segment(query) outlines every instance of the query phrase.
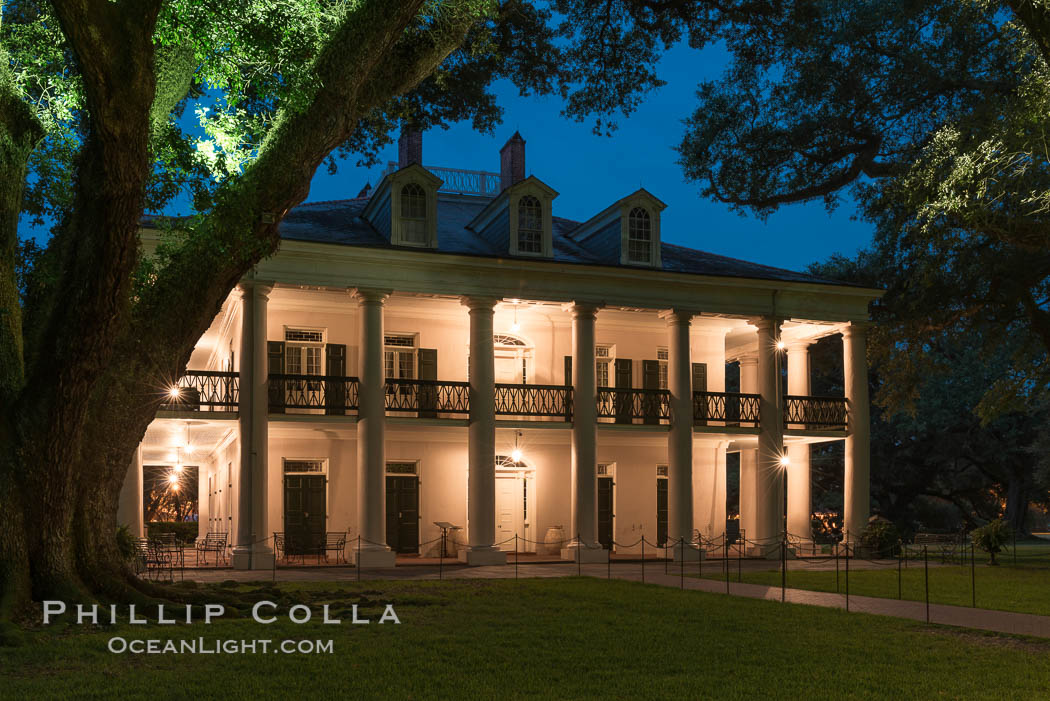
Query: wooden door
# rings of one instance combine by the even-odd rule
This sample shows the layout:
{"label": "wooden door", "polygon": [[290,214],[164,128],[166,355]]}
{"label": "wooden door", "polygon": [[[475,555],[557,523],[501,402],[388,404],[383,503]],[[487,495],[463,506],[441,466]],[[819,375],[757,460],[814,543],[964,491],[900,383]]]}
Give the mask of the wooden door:
{"label": "wooden door", "polygon": [[611,550],[614,538],[614,515],[613,511],[614,499],[614,481],[612,477],[599,477],[597,481],[598,513],[598,541],[606,550]]}
{"label": "wooden door", "polygon": [[419,546],[419,489],[418,476],[387,476],[386,480],[387,544],[395,553],[417,553]]}
{"label": "wooden door", "polygon": [[284,494],[286,547],[289,554],[314,554],[324,544],[326,527],[326,506],[325,485],[326,479],[324,475],[285,475],[285,496]]}

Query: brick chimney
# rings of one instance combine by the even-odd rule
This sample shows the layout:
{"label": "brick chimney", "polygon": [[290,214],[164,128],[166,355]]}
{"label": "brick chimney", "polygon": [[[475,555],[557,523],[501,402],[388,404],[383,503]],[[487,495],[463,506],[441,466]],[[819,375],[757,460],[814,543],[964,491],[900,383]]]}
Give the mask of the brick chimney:
{"label": "brick chimney", "polygon": [[411,126],[403,124],[398,141],[398,149],[399,153],[398,164],[400,169],[412,164],[417,164],[422,165],[422,132]]}
{"label": "brick chimney", "polygon": [[517,130],[500,150],[500,160],[501,190],[506,188],[525,179],[525,141]]}

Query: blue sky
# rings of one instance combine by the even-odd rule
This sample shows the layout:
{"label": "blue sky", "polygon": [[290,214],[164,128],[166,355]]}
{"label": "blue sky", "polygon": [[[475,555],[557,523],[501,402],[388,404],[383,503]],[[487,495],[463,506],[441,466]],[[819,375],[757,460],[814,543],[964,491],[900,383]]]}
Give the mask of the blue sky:
{"label": "blue sky", "polygon": [[[554,202],[554,215],[583,221],[641,185],[668,204],[662,215],[661,234],[664,241],[779,267],[799,270],[836,252],[851,255],[871,242],[872,225],[851,219],[853,204],[847,201],[829,216],[821,201],[783,208],[764,222],[754,217],[741,217],[722,204],[700,198],[697,185],[685,182],[674,150],[684,131],[682,120],[696,108],[695,88],[700,81],[719,77],[727,56],[717,46],[697,52],[681,44],[664,57],[658,73],[668,84],[647,96],[643,105],[627,119],[619,119],[619,129],[610,137],[593,136],[590,123],[569,122],[560,116],[560,98],[522,98],[510,83],[497,84],[498,103],[505,109],[504,120],[492,136],[475,133],[468,123],[424,133],[423,160],[425,165],[492,171],[499,171],[499,149],[516,129],[526,139],[526,169],[561,193]],[[377,184],[382,166],[371,169],[357,168],[347,161],[334,176],[321,169],[312,181],[309,202],[354,197],[366,181]],[[397,159],[396,143],[381,153],[383,163]]]}

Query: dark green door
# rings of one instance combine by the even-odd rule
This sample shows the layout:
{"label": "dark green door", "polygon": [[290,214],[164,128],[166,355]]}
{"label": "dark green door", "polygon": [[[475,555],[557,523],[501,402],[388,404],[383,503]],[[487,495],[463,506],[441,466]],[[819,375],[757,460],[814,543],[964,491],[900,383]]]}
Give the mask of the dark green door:
{"label": "dark green door", "polygon": [[657,479],[657,545],[661,547],[665,545],[667,540],[668,520],[668,479]]}
{"label": "dark green door", "polygon": [[614,517],[613,508],[614,481],[612,477],[598,477],[598,500],[598,539],[603,548],[611,551],[613,540],[613,521]]}
{"label": "dark green door", "polygon": [[437,380],[437,350],[419,348],[418,353],[418,378],[421,382],[418,395],[419,399],[419,418],[433,418],[437,416],[438,397],[436,385],[426,383],[428,381],[432,382]]}
{"label": "dark green door", "polygon": [[346,385],[343,379],[346,374],[346,344],[329,344],[325,347],[326,361],[325,404],[327,414],[336,415],[344,415],[346,406]]}
{"label": "dark green door", "polygon": [[387,544],[395,553],[417,553],[419,544],[419,499],[418,476],[388,476],[386,480]]}
{"label": "dark green door", "polygon": [[286,475],[284,495],[286,546],[287,554],[296,554],[317,553],[324,543],[326,526],[326,507],[325,484],[326,479],[324,475]]}
{"label": "dark green door", "polygon": [[632,359],[616,358],[614,369],[615,376],[614,380],[616,391],[615,411],[617,423],[632,423],[633,413],[633,396],[631,391],[632,381]]}

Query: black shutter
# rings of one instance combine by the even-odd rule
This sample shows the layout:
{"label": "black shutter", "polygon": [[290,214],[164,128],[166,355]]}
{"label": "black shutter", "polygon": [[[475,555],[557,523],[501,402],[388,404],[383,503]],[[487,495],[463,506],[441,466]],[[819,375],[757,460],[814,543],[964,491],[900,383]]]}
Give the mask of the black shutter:
{"label": "black shutter", "polygon": [[[695,393],[707,391],[707,363],[692,363],[692,389],[695,398]],[[694,400],[694,421],[701,421],[705,426],[708,416],[708,401],[705,399],[698,402]]]}
{"label": "black shutter", "polygon": [[346,385],[344,379],[346,375],[346,344],[326,344],[325,349],[326,360],[325,401],[326,414],[335,415],[344,415],[346,406]]}
{"label": "black shutter", "polygon": [[[268,372],[269,376],[284,374],[285,368],[284,358],[285,354],[285,343],[281,341],[267,342],[268,354]],[[268,384],[269,392],[269,405],[271,413],[284,413],[285,397],[285,382],[277,380],[270,379]]]}
{"label": "black shutter", "polygon": [[[659,423],[660,408],[661,404],[659,396],[656,392],[645,392],[643,396],[643,404],[644,424],[655,424]],[[659,378],[659,360],[643,360],[643,388],[647,390],[656,390],[660,389]]]}
{"label": "black shutter", "polygon": [[418,396],[419,400],[419,416],[426,418],[436,418],[437,400],[437,387],[427,383],[437,381],[437,350],[419,348],[418,353],[418,379],[420,383]]}
{"label": "black shutter", "polygon": [[564,358],[564,383],[567,387],[573,385],[572,368],[572,356],[567,354]]}
{"label": "black shutter", "polygon": [[615,363],[615,372],[614,385],[616,389],[614,393],[615,399],[616,423],[632,423],[633,413],[633,392],[631,391],[633,368],[632,359],[616,358]]}

